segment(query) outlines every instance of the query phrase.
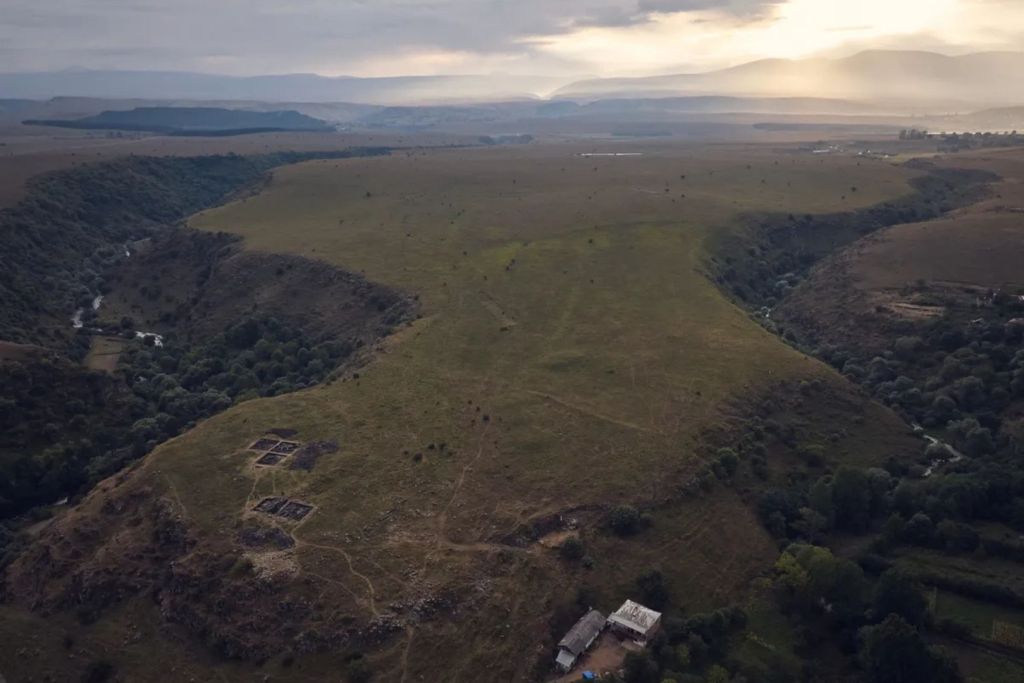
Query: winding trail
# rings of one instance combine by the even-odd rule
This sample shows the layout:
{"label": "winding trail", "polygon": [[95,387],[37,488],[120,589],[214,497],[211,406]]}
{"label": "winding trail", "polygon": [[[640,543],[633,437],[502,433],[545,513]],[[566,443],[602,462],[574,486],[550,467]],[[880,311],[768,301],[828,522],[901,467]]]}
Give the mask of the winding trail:
{"label": "winding trail", "polygon": [[340,547],[313,543],[296,538],[296,542],[297,546],[314,548],[327,551],[341,554],[346,560],[350,573],[354,576],[362,580],[367,586],[367,595],[369,608],[374,617],[379,617],[380,613],[377,608],[376,603],[376,589],[370,578],[356,570],[349,553]]}
{"label": "winding trail", "polygon": [[435,543],[435,547],[440,548],[446,540],[444,533],[448,518],[449,511],[454,504],[460,492],[468,473],[481,458],[485,447],[485,439],[489,431],[490,423],[487,423],[481,432],[477,452],[475,456],[464,466],[456,482],[452,495],[438,517]]}
{"label": "winding trail", "polygon": [[633,430],[648,433],[657,433],[656,430],[627,421],[605,415],[585,406],[580,406],[569,402],[557,396],[544,392],[533,390],[525,390],[530,394],[544,398],[560,405],[566,408],[600,420]]}
{"label": "winding trail", "polygon": [[415,631],[411,626],[406,626],[406,635],[407,637],[406,644],[402,651],[400,662],[401,672],[400,683],[405,683],[408,675],[408,660]]}

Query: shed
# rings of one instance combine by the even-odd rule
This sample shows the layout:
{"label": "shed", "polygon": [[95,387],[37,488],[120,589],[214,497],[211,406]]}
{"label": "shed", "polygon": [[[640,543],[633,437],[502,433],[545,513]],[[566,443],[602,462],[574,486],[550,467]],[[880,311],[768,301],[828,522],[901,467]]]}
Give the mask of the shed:
{"label": "shed", "polygon": [[630,600],[626,600],[621,607],[608,618],[608,624],[614,631],[633,638],[641,642],[645,642],[658,631],[662,614]]}
{"label": "shed", "polygon": [[556,663],[561,670],[568,672],[574,666],[581,655],[590,647],[606,625],[606,618],[599,612],[592,609],[579,619],[558,644],[559,651],[556,657]]}

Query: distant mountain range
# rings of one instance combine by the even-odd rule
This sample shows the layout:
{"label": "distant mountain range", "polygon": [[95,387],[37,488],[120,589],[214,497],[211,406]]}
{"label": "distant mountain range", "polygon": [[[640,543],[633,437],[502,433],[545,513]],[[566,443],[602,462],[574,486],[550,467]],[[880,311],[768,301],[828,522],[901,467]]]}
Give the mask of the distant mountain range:
{"label": "distant mountain range", "polygon": [[713,72],[634,78],[608,78],[568,82],[563,78],[540,76],[476,75],[373,78],[336,77],[302,74],[241,77],[181,72],[71,70],[39,73],[0,73],[0,94],[7,98],[46,99],[59,96],[177,100],[242,100],[272,102],[342,102],[382,105],[442,104],[528,100],[553,93],[556,99],[590,100],[616,98],[654,98],[684,96],[793,97],[834,98],[911,106],[917,104],[976,108],[1024,104],[1024,52],[993,52],[954,56],[914,51],[867,51],[845,58],[767,59]]}
{"label": "distant mountain range", "polygon": [[274,102],[343,102],[386,105],[536,99],[538,93],[547,93],[566,83],[567,79],[538,76],[424,76],[381,78],[327,77],[311,74],[275,75],[240,77],[182,72],[65,70],[56,72],[26,73],[0,73],[0,96],[7,98],[48,99],[55,97],[80,97],[118,99],[207,100],[240,100]]}
{"label": "distant mountain range", "polygon": [[119,130],[152,132],[170,134],[225,134],[260,131],[321,131],[334,130],[326,122],[291,110],[266,112],[208,107],[139,107],[126,111],[104,111],[97,115],[74,119],[31,119],[24,122],[29,125],[41,125],[90,130]]}
{"label": "distant mountain range", "polygon": [[708,73],[646,77],[584,80],[567,85],[555,92],[554,97],[574,100],[692,95],[727,95],[751,97],[803,97],[842,98],[877,103],[953,105],[966,105],[973,108],[1024,103],[1024,52],[991,52],[952,57],[929,52],[903,51],[866,51],[850,57],[837,59],[763,60]]}

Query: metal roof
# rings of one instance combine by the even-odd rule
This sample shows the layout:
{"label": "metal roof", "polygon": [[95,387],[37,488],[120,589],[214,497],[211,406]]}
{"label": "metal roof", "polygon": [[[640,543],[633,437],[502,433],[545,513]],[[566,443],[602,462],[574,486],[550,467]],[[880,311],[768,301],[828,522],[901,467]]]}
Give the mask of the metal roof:
{"label": "metal roof", "polygon": [[640,633],[645,634],[660,620],[662,614],[630,600],[626,600],[620,608],[608,618],[609,622],[621,625]]}
{"label": "metal roof", "polygon": [[576,662],[578,655],[572,653],[564,649],[559,651],[556,661],[557,664],[566,671],[569,671]]}
{"label": "metal roof", "polygon": [[559,648],[566,650],[577,656],[583,652],[598,633],[604,628],[605,618],[599,611],[591,610],[574,625],[559,643]]}

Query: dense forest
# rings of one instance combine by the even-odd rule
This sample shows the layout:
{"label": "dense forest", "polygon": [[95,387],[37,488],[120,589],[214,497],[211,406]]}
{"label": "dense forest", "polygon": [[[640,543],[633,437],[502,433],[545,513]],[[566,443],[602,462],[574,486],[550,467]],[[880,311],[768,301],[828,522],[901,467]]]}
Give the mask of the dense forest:
{"label": "dense forest", "polygon": [[925,220],[985,195],[985,173],[934,170],[916,182],[917,194],[900,201],[844,215],[756,217],[749,233],[728,244],[713,263],[719,282],[761,322],[802,350],[825,361],[904,417],[922,437],[920,451],[909,460],[889,454],[877,468],[825,467],[827,444],[805,444],[782,425],[762,415],[751,420],[729,449],[763,474],[762,458],[769,448],[786,447],[807,465],[803,471],[762,486],[754,504],[759,518],[783,548],[771,580],[774,599],[797,627],[809,674],[835,649],[872,682],[963,680],[953,659],[933,642],[970,642],[990,649],[1003,647],[999,638],[1019,638],[979,632],[957,614],[938,617],[933,604],[938,591],[999,608],[1024,608],[1024,589],[1014,581],[1001,579],[989,563],[1024,561],[1024,421],[1015,408],[1024,397],[1024,293],[992,291],[962,307],[951,300],[938,318],[875,329],[876,334],[836,335],[827,343],[817,337],[822,327],[766,313],[776,310],[817,259],[864,234],[898,222]]}

